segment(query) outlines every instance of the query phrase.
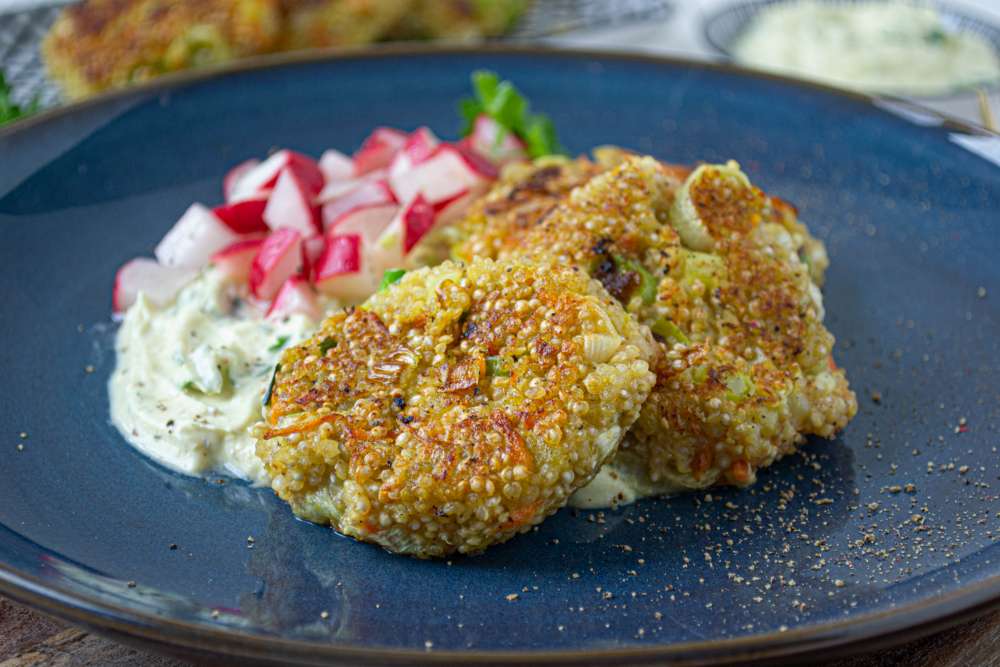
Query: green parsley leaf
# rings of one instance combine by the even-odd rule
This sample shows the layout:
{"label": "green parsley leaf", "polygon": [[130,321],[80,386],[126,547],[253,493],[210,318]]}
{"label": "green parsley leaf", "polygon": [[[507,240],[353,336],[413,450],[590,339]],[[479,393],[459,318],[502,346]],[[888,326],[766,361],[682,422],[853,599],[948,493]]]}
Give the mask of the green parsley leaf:
{"label": "green parsley leaf", "polygon": [[500,356],[487,356],[485,362],[487,376],[494,377],[510,377],[510,371],[507,367],[505,359]]}
{"label": "green parsley leaf", "polygon": [[399,281],[405,274],[407,270],[401,269],[387,269],[384,273],[379,286],[379,291],[383,290]]}
{"label": "green parsley leaf", "polygon": [[319,344],[320,355],[325,356],[326,352],[331,349],[336,347],[338,343],[336,340],[331,337],[325,337]]}
{"label": "green parsley leaf", "polygon": [[180,387],[183,391],[191,393],[202,393],[200,388],[192,381],[187,381]]}
{"label": "green parsley leaf", "polygon": [[466,136],[472,132],[476,118],[483,113],[494,119],[505,130],[513,133],[526,143],[529,156],[533,158],[547,155],[565,153],[559,142],[552,121],[545,114],[531,113],[529,102],[510,81],[501,81],[496,73],[487,71],[475,71],[471,78],[475,97],[463,99],[459,103],[459,112],[462,118],[462,136]]}
{"label": "green parsley leaf", "polygon": [[272,352],[280,350],[288,343],[289,337],[287,336],[280,336],[273,345],[272,345],[267,349]]}
{"label": "green parsley leaf", "polygon": [[40,104],[39,100],[37,96],[27,107],[23,108],[12,101],[12,90],[6,81],[2,72],[0,72],[0,125],[17,120],[32,114],[38,111]]}

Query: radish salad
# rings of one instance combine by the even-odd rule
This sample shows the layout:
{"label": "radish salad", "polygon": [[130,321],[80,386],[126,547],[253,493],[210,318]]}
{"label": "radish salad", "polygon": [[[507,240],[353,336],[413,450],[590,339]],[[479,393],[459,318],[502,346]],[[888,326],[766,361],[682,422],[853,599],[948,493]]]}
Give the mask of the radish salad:
{"label": "radish salad", "polygon": [[553,152],[558,146],[547,117],[530,114],[515,88],[486,72],[474,75],[478,98],[462,102],[467,124],[462,141],[445,142],[424,126],[410,132],[384,127],[375,128],[352,156],[330,148],[316,159],[288,148],[236,165],[222,179],[222,202],[213,207],[192,203],[154,249],[153,256],[133,259],[118,269],[113,290],[113,310],[122,321],[116,340],[117,364],[109,384],[112,421],[131,444],[166,467],[192,475],[217,469],[258,484],[268,483],[247,430],[257,419],[281,350],[307,338],[328,311],[362,302],[382,285],[399,279],[406,269],[441,261],[434,233],[461,217],[470,203],[490,187],[503,164]]}

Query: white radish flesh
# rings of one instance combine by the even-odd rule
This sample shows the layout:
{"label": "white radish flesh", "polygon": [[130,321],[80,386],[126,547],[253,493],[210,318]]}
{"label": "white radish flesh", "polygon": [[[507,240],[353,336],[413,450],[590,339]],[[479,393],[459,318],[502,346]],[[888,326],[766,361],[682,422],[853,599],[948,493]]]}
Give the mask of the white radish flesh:
{"label": "white radish flesh", "polygon": [[369,181],[345,194],[324,204],[322,208],[322,217],[324,230],[346,213],[359,207],[383,204],[394,204],[396,200],[391,190],[385,181]]}
{"label": "white radish flesh", "polygon": [[281,173],[269,198],[263,214],[263,220],[270,229],[275,230],[283,228],[295,229],[306,238],[321,230],[319,211],[312,201],[312,196],[295,171],[286,168]]}
{"label": "white radish flesh", "polygon": [[322,154],[319,161],[319,167],[327,181],[341,181],[354,178],[355,174],[353,161],[350,157],[339,151],[333,149],[329,149]]}
{"label": "white radish flesh", "polygon": [[373,244],[393,219],[400,208],[395,204],[375,204],[377,205],[364,206],[353,209],[331,223],[327,232],[328,235],[341,236],[355,234],[360,236],[365,245]]}
{"label": "white radish flesh", "polygon": [[225,201],[230,202],[237,185],[241,178],[261,163],[256,159],[249,159],[235,166],[228,171],[223,180],[223,192]]}
{"label": "white radish flesh", "polygon": [[191,205],[155,248],[154,254],[161,264],[168,267],[200,268],[206,264],[213,254],[239,240],[239,235],[233,231],[212,212],[201,204],[196,203]]}
{"label": "white radish flesh", "polygon": [[261,237],[256,239],[248,239],[239,241],[216,253],[211,259],[212,264],[216,266],[217,270],[231,282],[245,282],[249,277],[252,261],[259,251],[264,241]]}
{"label": "white radish flesh", "polygon": [[198,274],[196,269],[173,267],[166,267],[149,258],[136,258],[123,265],[116,274],[113,292],[113,310],[117,313],[123,313],[134,304],[139,294],[143,293],[150,302],[157,306],[163,306],[169,303],[180,289]]}
{"label": "white radish flesh", "polygon": [[316,293],[309,281],[300,276],[293,275],[284,282],[266,314],[266,318],[277,319],[296,314],[302,314],[314,321],[319,321],[322,316]]}
{"label": "white radish flesh", "polygon": [[410,201],[420,192],[429,203],[433,204],[450,199],[467,190],[481,190],[496,177],[496,170],[488,161],[468,151],[464,152],[451,145],[443,145],[438,147],[432,155],[420,164],[394,178],[390,174],[390,185],[397,198],[401,201]]}

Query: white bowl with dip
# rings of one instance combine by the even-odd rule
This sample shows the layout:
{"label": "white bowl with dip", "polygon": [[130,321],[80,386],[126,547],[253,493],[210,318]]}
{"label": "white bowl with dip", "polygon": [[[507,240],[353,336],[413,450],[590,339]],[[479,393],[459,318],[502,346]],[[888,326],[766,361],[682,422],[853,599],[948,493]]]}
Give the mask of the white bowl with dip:
{"label": "white bowl with dip", "polygon": [[1000,27],[943,4],[905,2],[901,0],[759,0],[729,6],[709,18],[704,25],[704,37],[710,45],[739,64],[872,94],[882,94],[929,99],[953,96],[980,88],[996,88],[1000,82]]}

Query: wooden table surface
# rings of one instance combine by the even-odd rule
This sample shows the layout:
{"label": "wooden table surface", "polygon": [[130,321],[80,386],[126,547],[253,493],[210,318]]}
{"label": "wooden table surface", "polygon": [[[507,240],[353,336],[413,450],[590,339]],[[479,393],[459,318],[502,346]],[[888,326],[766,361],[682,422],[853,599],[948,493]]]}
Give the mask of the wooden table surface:
{"label": "wooden table surface", "polygon": [[[118,667],[186,667],[191,664],[160,655],[137,650],[88,633],[0,598],[0,667],[22,667],[96,665]],[[909,667],[1000,667],[1000,610],[952,629],[906,645],[874,654],[844,659],[829,663],[827,667],[894,667],[898,665]]]}

